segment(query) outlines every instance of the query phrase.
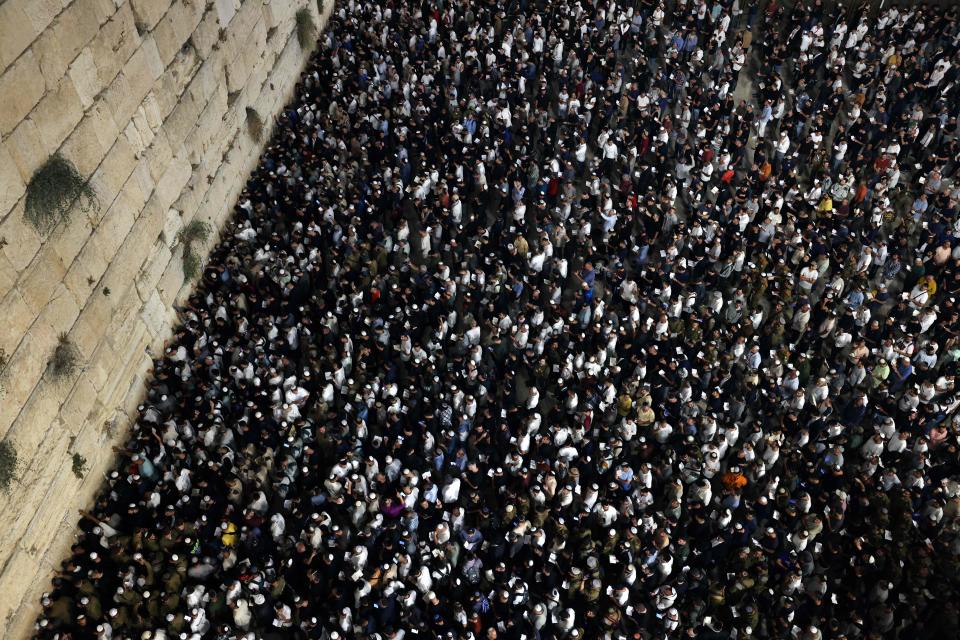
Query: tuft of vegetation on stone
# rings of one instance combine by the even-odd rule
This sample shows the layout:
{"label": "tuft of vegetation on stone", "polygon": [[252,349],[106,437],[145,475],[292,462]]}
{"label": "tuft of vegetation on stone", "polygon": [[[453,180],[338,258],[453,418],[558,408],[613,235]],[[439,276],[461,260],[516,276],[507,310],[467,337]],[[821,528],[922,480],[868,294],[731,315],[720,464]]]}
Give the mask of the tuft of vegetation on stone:
{"label": "tuft of vegetation on stone", "polygon": [[212,229],[209,223],[199,220],[193,220],[181,230],[178,237],[183,246],[183,270],[186,281],[194,280],[201,273],[201,259],[195,248],[195,243],[204,242],[210,237]]}
{"label": "tuft of vegetation on stone", "polygon": [[247,106],[246,109],[246,123],[248,132],[253,139],[257,141],[261,141],[264,130],[264,123],[258,111],[255,108]]}
{"label": "tuft of vegetation on stone", "polygon": [[0,442],[0,491],[6,492],[9,488],[16,475],[16,471],[18,464],[18,454],[13,444],[7,441]]}
{"label": "tuft of vegetation on stone", "polygon": [[61,381],[72,376],[75,372],[79,364],[80,358],[80,354],[76,347],[70,340],[66,333],[61,333],[58,338],[58,343],[48,364],[48,369],[54,380]]}
{"label": "tuft of vegetation on stone", "polygon": [[302,8],[295,13],[297,39],[302,49],[307,50],[312,50],[316,42],[317,32],[313,16],[309,9]]}
{"label": "tuft of vegetation on stone", "polygon": [[96,194],[89,182],[81,176],[74,165],[59,154],[55,154],[36,170],[26,188],[25,218],[32,226],[41,232],[46,233],[54,228],[65,219],[74,203],[79,201],[82,210],[87,211],[98,204]]}
{"label": "tuft of vegetation on stone", "polygon": [[72,472],[78,479],[82,479],[86,471],[87,459],[80,454],[75,452],[72,457]]}

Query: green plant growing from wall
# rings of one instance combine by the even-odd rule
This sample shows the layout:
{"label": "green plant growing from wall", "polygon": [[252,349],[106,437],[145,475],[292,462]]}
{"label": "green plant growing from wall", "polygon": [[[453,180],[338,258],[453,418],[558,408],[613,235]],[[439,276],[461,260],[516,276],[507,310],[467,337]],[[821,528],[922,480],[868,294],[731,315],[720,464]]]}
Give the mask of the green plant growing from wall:
{"label": "green plant growing from wall", "polygon": [[316,40],[316,28],[312,14],[309,9],[303,7],[295,13],[297,39],[302,49],[307,50],[312,50]]}
{"label": "green plant growing from wall", "polygon": [[0,442],[0,491],[6,492],[9,488],[12,482],[15,477],[18,464],[18,454],[13,444],[7,441]]}
{"label": "green plant growing from wall", "polygon": [[260,115],[256,109],[248,106],[246,109],[246,123],[248,132],[254,140],[259,141],[262,139],[264,128],[264,123]]}
{"label": "green plant growing from wall", "polygon": [[72,457],[72,473],[79,479],[83,479],[84,475],[86,471],[87,459],[79,453],[75,452]]}
{"label": "green plant growing from wall", "polygon": [[211,235],[211,227],[209,223],[198,220],[193,220],[180,231],[178,237],[183,246],[183,268],[185,279],[189,281],[194,279],[200,274],[201,268],[201,260],[194,246],[197,242],[205,242]]}
{"label": "green plant growing from wall", "polygon": [[80,359],[79,352],[66,333],[61,333],[58,338],[58,343],[48,364],[48,369],[54,380],[61,381],[73,375],[77,368]]}
{"label": "green plant growing from wall", "polygon": [[36,170],[26,188],[25,217],[29,223],[42,233],[50,231],[66,218],[74,203],[79,202],[82,210],[87,211],[98,204],[96,193],[88,181],[81,176],[73,164],[57,153]]}

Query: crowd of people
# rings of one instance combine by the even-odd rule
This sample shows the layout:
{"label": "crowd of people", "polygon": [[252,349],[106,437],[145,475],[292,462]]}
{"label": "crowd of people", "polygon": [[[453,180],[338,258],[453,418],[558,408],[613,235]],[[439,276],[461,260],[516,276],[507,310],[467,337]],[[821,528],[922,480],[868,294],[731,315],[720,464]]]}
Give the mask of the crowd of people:
{"label": "crowd of people", "polygon": [[427,2],[341,1],[203,274],[154,373],[132,434],[43,604],[36,638],[163,639],[619,640],[631,638],[938,639],[957,637],[960,475],[955,372],[960,364],[960,185],[957,181],[960,38],[957,7],[888,2],[881,10],[743,0],[438,0]]}

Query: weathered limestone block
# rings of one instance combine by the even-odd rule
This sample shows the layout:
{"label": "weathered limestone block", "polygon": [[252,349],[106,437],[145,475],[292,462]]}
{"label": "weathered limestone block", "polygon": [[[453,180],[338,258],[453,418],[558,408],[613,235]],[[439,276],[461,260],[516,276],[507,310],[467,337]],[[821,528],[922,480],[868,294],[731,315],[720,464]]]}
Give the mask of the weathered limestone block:
{"label": "weathered limestone block", "polygon": [[33,26],[37,33],[41,33],[64,8],[64,3],[59,0],[33,0],[31,1],[22,3],[23,8]]}
{"label": "weathered limestone block", "polygon": [[63,141],[76,126],[83,116],[84,110],[79,97],[73,84],[69,78],[63,77],[54,91],[49,91],[31,113],[30,117],[36,124],[44,147],[50,153],[57,149]]}
{"label": "weathered limestone block", "polygon": [[32,47],[38,54],[42,74],[48,89],[52,89],[56,87],[70,64],[87,44],[97,35],[101,24],[107,20],[114,12],[112,5],[104,0],[75,0],[45,29]]}
{"label": "weathered limestone block", "polygon": [[[43,326],[27,332],[12,355],[5,371],[5,379],[4,384],[7,401],[0,403],[0,437],[7,432],[9,427],[20,412],[31,392],[37,384],[46,368],[49,357],[57,343],[57,336]],[[24,504],[36,504],[24,501]]]}
{"label": "weathered limestone block", "polygon": [[131,211],[118,200],[117,206],[111,206],[100,222],[92,238],[93,242],[98,246],[100,254],[106,259],[109,267],[113,256],[122,244],[124,239],[133,225],[135,218],[135,212]]}
{"label": "weathered limestone block", "polygon": [[93,119],[93,129],[97,136],[102,146],[106,149],[109,154],[119,134],[120,129],[109,110],[109,107],[102,100],[95,103],[86,113],[85,117]]}
{"label": "weathered limestone block", "polygon": [[225,35],[225,29],[226,23],[221,22],[215,9],[212,7],[203,13],[201,20],[196,29],[191,36],[191,40],[196,50],[197,54],[200,58],[207,58],[212,51],[221,47],[220,37],[222,30]]}
{"label": "weathered limestone block", "polygon": [[172,310],[163,303],[156,290],[153,290],[145,302],[141,314],[141,318],[148,329],[154,337],[161,337],[166,335],[166,330],[172,318]]}
{"label": "weathered limestone block", "polygon": [[9,293],[16,281],[18,274],[8,259],[0,252],[0,300]]}
{"label": "weathered limestone block", "polygon": [[103,142],[98,132],[102,122],[93,109],[81,121],[64,143],[61,149],[61,153],[67,160],[71,161],[82,176],[91,176],[105,157],[111,147]]}
{"label": "weathered limestone block", "polygon": [[151,43],[153,39],[149,38],[143,44],[129,59],[120,73],[107,90],[105,98],[110,108],[115,121],[119,124],[128,122],[153,86],[155,80],[160,77],[162,71],[156,49]]}
{"label": "weathered limestone block", "polygon": [[162,236],[167,247],[172,250],[179,243],[179,234],[185,224],[180,211],[175,208],[168,208],[164,214],[164,221],[162,229]]}
{"label": "weathered limestone block", "polygon": [[133,150],[125,138],[120,136],[116,140],[104,160],[91,178],[91,183],[97,194],[99,206],[91,209],[89,214],[93,223],[98,223],[100,219],[110,208],[136,164]]}
{"label": "weathered limestone block", "polygon": [[157,182],[153,197],[157,198],[158,201],[162,207],[167,207],[174,202],[189,179],[191,174],[191,167],[188,161],[184,158],[179,156],[172,159],[167,168],[167,170]]}
{"label": "weathered limestone block", "polygon": [[46,89],[43,78],[40,74],[40,65],[33,51],[28,51],[11,66],[0,77],[0,96],[3,96],[3,106],[0,110],[0,135],[4,136],[14,129],[42,98]]}
{"label": "weathered limestone block", "polygon": [[[103,294],[101,290],[94,293],[86,303],[81,312],[69,335],[77,348],[84,355],[88,362],[97,362],[95,353],[103,337],[104,328],[109,325],[113,312],[112,291],[109,297]],[[105,362],[106,367],[114,367],[116,363]]]}
{"label": "weathered limestone block", "polygon": [[73,388],[60,409],[59,416],[61,423],[67,432],[75,436],[80,433],[84,426],[84,422],[96,401],[96,393],[90,378],[85,374],[81,374]]}
{"label": "weathered limestone block", "polygon": [[[98,397],[101,401],[105,401],[105,395],[101,393],[107,383],[113,376],[114,369],[117,363],[115,351],[107,339],[102,339],[94,351],[86,370],[90,376],[95,388],[98,393]],[[107,324],[100,325],[99,331],[102,335],[102,327]]]}
{"label": "weathered limestone block", "polygon": [[161,123],[168,117],[181,100],[181,96],[202,62],[194,48],[189,48],[178,53],[172,62],[168,64],[161,78],[156,84],[152,93],[157,102]]}
{"label": "weathered limestone block", "polygon": [[135,15],[138,24],[147,30],[152,30],[154,27],[167,11],[172,3],[172,0],[130,0],[130,4]]}
{"label": "weathered limestone block", "polygon": [[190,0],[186,2],[180,0],[171,4],[167,12],[152,31],[156,39],[161,59],[165,67],[171,62],[174,56],[188,40],[196,28],[204,11],[204,3],[199,0]]}
{"label": "weathered limestone block", "polygon": [[48,157],[42,144],[37,144],[41,137],[36,125],[31,119],[25,119],[6,137],[3,143],[9,152],[24,182],[28,183],[34,172]]}
{"label": "weathered limestone block", "polygon": [[140,46],[141,40],[135,25],[134,14],[128,3],[121,7],[101,29],[89,46],[96,66],[99,83],[101,88],[109,85],[121,70],[137,48]]}
{"label": "weathered limestone block", "polygon": [[83,49],[74,61],[70,64],[67,73],[79,96],[84,109],[89,108],[94,102],[95,98],[103,88],[104,84],[101,80],[91,47],[87,46]]}
{"label": "weathered limestone block", "polygon": [[25,192],[25,180],[21,177],[7,146],[0,146],[0,217],[12,210]]}
{"label": "weathered limestone block", "polygon": [[172,258],[172,253],[164,242],[157,241],[152,246],[148,257],[136,279],[136,288],[141,301],[146,302],[155,291],[156,287]]}
{"label": "weathered limestone block", "polygon": [[173,157],[173,152],[164,132],[161,128],[157,132],[150,146],[145,152],[140,162],[145,162],[151,180],[154,185],[163,175]]}
{"label": "weathered limestone block", "polygon": [[[37,317],[27,305],[19,290],[14,288],[9,290],[0,303],[4,311],[4,322],[0,323],[0,347],[9,355],[14,353],[24,336],[24,334]],[[5,391],[10,394],[9,384],[5,383]]]}
{"label": "weathered limestone block", "polygon": [[20,290],[29,308],[38,315],[50,300],[62,281],[66,272],[65,266],[52,245],[46,244],[41,250],[28,269],[22,274],[17,286]]}
{"label": "weathered limestone block", "polygon": [[44,330],[58,336],[69,331],[76,321],[80,312],[80,305],[73,295],[65,285],[59,284],[52,293],[49,303],[44,308],[31,328],[31,331]]}
{"label": "weathered limestone block", "polygon": [[241,6],[240,0],[216,0],[214,2],[219,21],[221,25],[225,26],[230,23],[237,11]]}
{"label": "weathered limestone block", "polygon": [[[72,213],[68,217],[51,236],[47,244],[51,246],[63,265],[69,269],[74,260],[80,252],[93,232],[93,227],[90,220],[80,209],[79,204],[75,204],[72,209]],[[86,294],[82,298],[86,300]]]}
{"label": "weathered limestone block", "polygon": [[0,4],[0,70],[6,69],[30,44],[40,32],[33,24],[23,8],[32,0],[9,0]]}
{"label": "weathered limestone block", "polygon": [[[20,609],[24,584],[38,572],[35,559],[23,551],[14,547],[9,547],[10,556],[0,575],[0,593],[9,594],[8,596],[0,599],[0,619],[8,619]],[[7,551],[8,548],[0,544],[0,550]]]}
{"label": "weathered limestone block", "polygon": [[166,269],[157,284],[156,289],[160,296],[163,303],[168,307],[172,305],[184,283],[183,263],[182,256],[183,247],[181,246],[173,252],[173,257],[167,265]]}
{"label": "weathered limestone block", "polygon": [[159,104],[155,93],[151,91],[145,98],[141,106],[145,120],[151,131],[156,134],[162,126],[163,122],[163,116],[161,113]]}
{"label": "weathered limestone block", "polygon": [[200,112],[204,105],[197,102],[189,92],[184,92],[180,101],[165,121],[162,128],[172,149],[177,150],[182,147],[194,128]]}

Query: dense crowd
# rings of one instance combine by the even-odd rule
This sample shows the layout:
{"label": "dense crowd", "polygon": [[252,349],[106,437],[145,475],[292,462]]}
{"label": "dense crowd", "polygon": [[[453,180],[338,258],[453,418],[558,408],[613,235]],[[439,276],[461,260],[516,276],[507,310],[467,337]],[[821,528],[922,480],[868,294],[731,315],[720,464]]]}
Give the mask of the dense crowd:
{"label": "dense crowd", "polygon": [[957,637],[960,503],[956,371],[960,361],[960,236],[957,115],[960,104],[957,8],[888,2],[882,11],[732,0],[441,0],[419,3],[350,0],[339,3],[257,168],[155,372],[132,435],[44,602],[36,637],[119,639],[495,639],[759,638],[804,640]]}

